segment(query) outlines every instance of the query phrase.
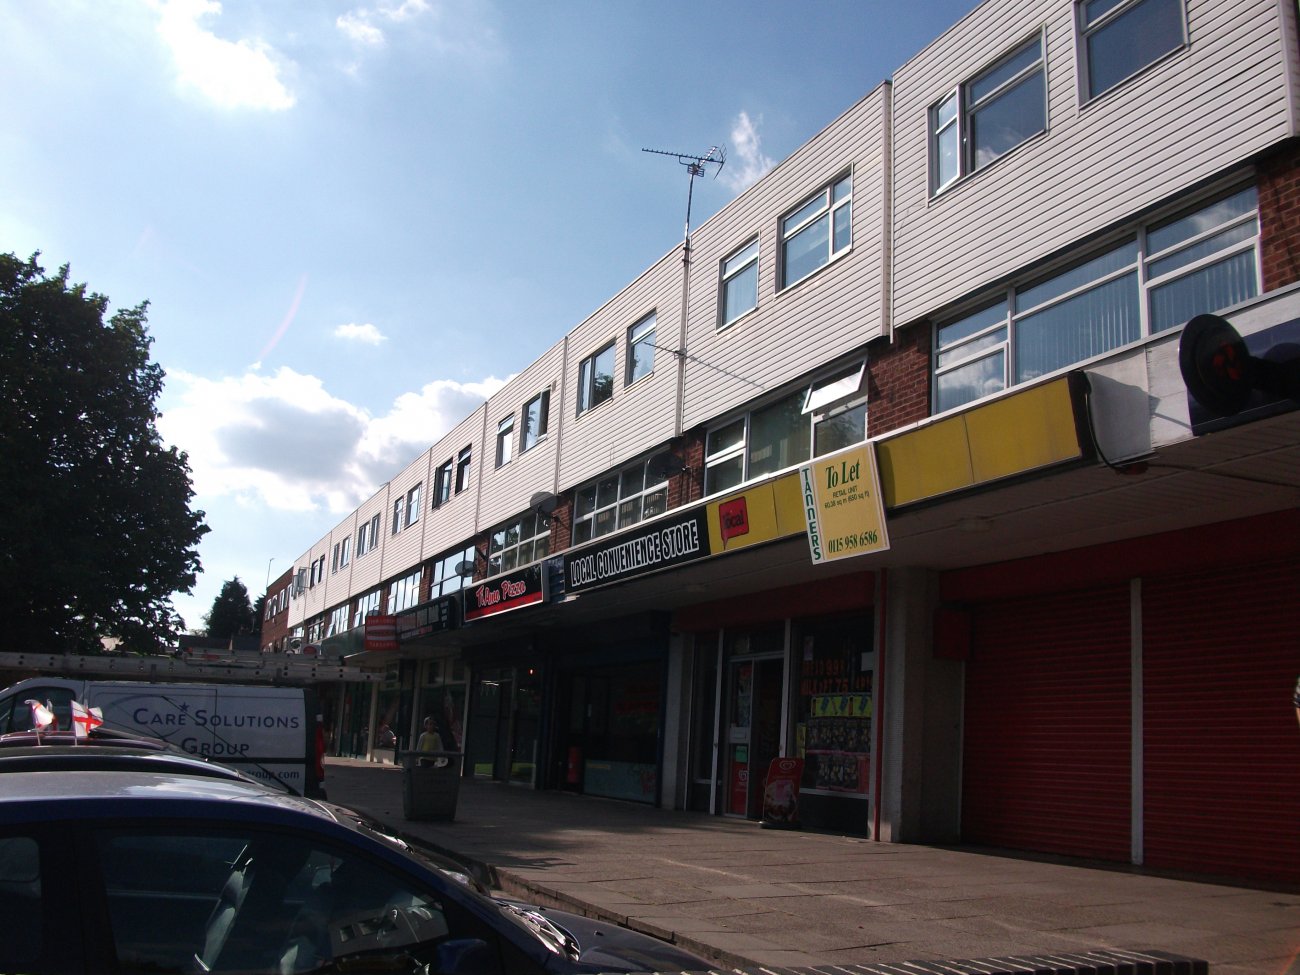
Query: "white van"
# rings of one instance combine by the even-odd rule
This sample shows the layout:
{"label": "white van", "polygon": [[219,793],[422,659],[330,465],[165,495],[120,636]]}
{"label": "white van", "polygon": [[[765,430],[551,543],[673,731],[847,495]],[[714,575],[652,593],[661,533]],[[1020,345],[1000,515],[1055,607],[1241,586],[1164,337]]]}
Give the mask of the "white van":
{"label": "white van", "polygon": [[32,730],[33,722],[29,700],[52,704],[59,729],[71,728],[71,701],[101,709],[105,726],[167,741],[186,752],[231,766],[261,779],[277,781],[298,794],[323,798],[323,734],[319,724],[315,692],[302,687],[228,684],[152,683],[132,681],[35,677],[0,691],[0,733]]}

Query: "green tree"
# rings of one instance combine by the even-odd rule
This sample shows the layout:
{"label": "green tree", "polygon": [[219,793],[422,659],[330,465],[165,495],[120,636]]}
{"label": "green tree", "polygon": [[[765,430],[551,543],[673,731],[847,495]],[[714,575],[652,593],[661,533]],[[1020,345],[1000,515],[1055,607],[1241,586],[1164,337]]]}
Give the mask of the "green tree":
{"label": "green tree", "polygon": [[119,637],[130,650],[154,651],[175,645],[181,621],[170,604],[172,593],[192,591],[200,565],[196,544],[207,531],[203,512],[190,510],[193,493],[186,454],[162,444],[155,425],[164,372],[150,360],[145,304],[107,316],[108,299],[70,282],[68,266],[48,277],[34,255],[26,261],[0,253],[0,616],[5,622],[6,647],[35,651],[96,652],[103,636]]}
{"label": "green tree", "polygon": [[253,602],[252,609],[254,632],[261,636],[263,623],[265,619],[267,598],[264,592]]}
{"label": "green tree", "polygon": [[205,635],[210,638],[229,639],[238,636],[246,636],[255,632],[253,609],[249,599],[249,592],[237,576],[233,579],[225,582],[214,601],[211,609],[203,618],[206,628]]}

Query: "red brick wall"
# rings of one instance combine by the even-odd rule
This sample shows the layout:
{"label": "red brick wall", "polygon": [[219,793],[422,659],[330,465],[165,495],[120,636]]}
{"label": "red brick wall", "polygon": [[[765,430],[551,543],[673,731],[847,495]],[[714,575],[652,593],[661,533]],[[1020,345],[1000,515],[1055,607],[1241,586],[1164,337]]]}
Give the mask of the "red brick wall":
{"label": "red brick wall", "polygon": [[1266,292],[1300,281],[1300,147],[1293,143],[1258,164],[1258,192],[1260,213],[1263,287]]}
{"label": "red brick wall", "polygon": [[[289,610],[287,605],[284,610],[278,612],[268,619],[264,614],[261,623],[260,644],[264,651],[282,651],[289,632]],[[290,570],[285,572],[272,583],[265,594],[268,605],[291,582],[294,571]]]}
{"label": "red brick wall", "polygon": [[930,416],[930,328],[923,324],[898,330],[892,342],[881,341],[868,348],[868,436],[874,437]]}

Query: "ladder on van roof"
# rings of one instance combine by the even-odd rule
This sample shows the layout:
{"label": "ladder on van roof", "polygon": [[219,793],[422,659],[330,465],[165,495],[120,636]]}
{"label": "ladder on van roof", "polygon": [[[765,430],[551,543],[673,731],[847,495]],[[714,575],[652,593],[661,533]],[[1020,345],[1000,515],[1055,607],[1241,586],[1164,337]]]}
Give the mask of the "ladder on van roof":
{"label": "ladder on van roof", "polygon": [[384,680],[384,671],[367,669],[295,654],[230,655],[218,658],[196,659],[190,656],[88,655],[65,653],[9,652],[0,654],[0,667],[66,677],[81,676],[106,677],[157,682],[199,681],[256,684],[303,685],[328,682],[376,683]]}

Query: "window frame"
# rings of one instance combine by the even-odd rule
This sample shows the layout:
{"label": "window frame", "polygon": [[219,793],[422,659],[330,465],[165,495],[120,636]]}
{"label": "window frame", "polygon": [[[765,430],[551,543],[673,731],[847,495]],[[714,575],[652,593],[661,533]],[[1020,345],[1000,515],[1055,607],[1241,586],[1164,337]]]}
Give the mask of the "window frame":
{"label": "window frame", "polygon": [[496,435],[495,468],[498,469],[510,463],[512,459],[514,424],[514,414],[512,413],[501,419],[498,424]]}
{"label": "window frame", "polygon": [[401,576],[392,580],[384,586],[389,614],[395,614],[421,603],[423,568],[417,568]]}
{"label": "window frame", "polygon": [[435,470],[431,510],[436,510],[449,501],[452,495],[453,475],[453,459],[449,458]]}
{"label": "window frame", "polygon": [[[1160,323],[1154,299],[1161,290],[1251,253],[1254,277],[1245,290],[1262,293],[1262,242],[1257,184],[1250,182],[1225,185],[1189,205],[1168,209],[1148,219],[1120,226],[1099,245],[1070,255],[1044,272],[1012,281],[965,304],[952,316],[937,317],[932,330],[931,365],[931,416],[946,413],[1114,352],[1129,345],[1145,342],[1183,323]],[[1136,316],[1136,336],[1110,345],[1091,355],[1027,376],[1021,376],[1021,326],[1030,319],[1127,279],[1132,277]],[[963,398],[960,385],[945,388],[944,380],[1001,357],[1001,384],[982,395]],[[1192,230],[1184,236],[1153,252],[1151,236],[1185,221]],[[1187,261],[1156,275],[1152,270],[1182,255],[1189,254]],[[1213,214],[1233,204],[1245,204],[1237,213]],[[958,326],[956,337],[944,343],[943,331]],[[1254,233],[1232,240],[1233,232],[1252,228]],[[1132,246],[1132,257],[1120,263],[1121,250]],[[1028,295],[1034,295],[1033,304],[1017,304]],[[981,374],[993,383],[994,370]],[[1116,259],[1108,268],[1103,260],[1114,255]],[[1216,219],[1208,225],[1196,218]],[[1230,303],[1247,299],[1235,295]],[[1043,293],[1044,286],[1060,285]],[[1217,249],[1205,249],[1221,241]],[[1082,276],[1091,267],[1096,272]]]}
{"label": "window frame", "polygon": [[[1049,107],[1045,33],[1041,29],[1009,48],[995,60],[948,91],[928,109],[929,181],[931,197],[938,196],[992,165],[1018,148],[1049,131]],[[1040,79],[1042,99],[1041,125],[985,162],[979,162],[973,137],[979,114],[997,105],[1006,97],[1019,92],[1036,77]],[[1035,44],[1038,50],[1036,59],[999,82],[988,92],[972,98],[972,90],[1010,65]],[[940,164],[945,152],[943,141],[951,132],[955,136],[955,171],[946,177]]]}
{"label": "window frame", "polygon": [[[612,339],[580,361],[579,380],[577,394],[576,415],[580,416],[611,400],[614,394],[617,347],[616,341]],[[608,373],[600,373],[601,376],[608,375],[609,385],[602,390],[598,385],[596,369],[598,361],[607,354],[612,356]]]}
{"label": "window frame", "polygon": [[[850,167],[829,180],[816,191],[806,196],[796,205],[785,212],[778,220],[778,234],[779,259],[777,291],[782,292],[803,282],[852,251],[853,243],[853,171]],[[795,277],[791,277],[790,262],[791,244],[805,233],[812,231],[823,220],[827,220],[826,249],[825,259]],[[846,209],[847,217],[848,241],[842,245],[837,245],[838,215]],[[848,187],[845,195],[836,197],[841,187]]]}
{"label": "window frame", "polygon": [[[669,510],[669,479],[667,475],[652,484],[648,483],[651,472],[649,465],[650,457],[640,461],[625,465],[579,487],[574,493],[572,544],[577,545],[620,531],[649,518],[655,517]],[[626,473],[640,470],[640,489],[624,494],[623,490]],[[616,481],[613,500],[601,504],[600,491],[602,483],[611,479]],[[646,501],[662,494],[662,508],[645,513]],[[609,529],[597,531],[602,515],[611,514]],[[591,507],[584,512],[583,496],[588,492],[592,493]],[[628,506],[634,503],[636,507],[635,517],[625,517],[631,514]]]}
{"label": "window frame", "polygon": [[403,529],[410,527],[419,521],[421,513],[420,509],[422,482],[419,482],[406,492],[406,511]]}
{"label": "window frame", "polygon": [[[550,523],[548,519],[531,510],[496,526],[488,533],[487,576],[490,577],[509,572],[545,558],[550,554]],[[516,531],[514,541],[508,541],[512,528]],[[528,558],[522,558],[526,551]]]}
{"label": "window frame", "polygon": [[[657,310],[652,310],[627,328],[627,353],[625,363],[625,388],[653,374],[656,347],[655,342],[657,334]],[[637,350],[644,346],[649,350],[648,361],[643,367]]]}
{"label": "window frame", "polygon": [[[1093,0],[1075,0],[1074,17],[1077,50],[1076,55],[1080,104],[1087,105],[1122,87],[1151,67],[1187,48],[1189,35],[1186,0],[1113,0],[1113,6],[1101,13],[1094,22],[1088,24],[1086,9]],[[1178,24],[1178,42],[1169,48],[1153,55],[1124,74],[1115,78],[1104,87],[1093,91],[1094,77],[1091,54],[1094,49],[1090,44],[1099,35],[1148,3],[1154,5],[1166,3],[1177,8]]]}
{"label": "window frame", "polygon": [[[760,238],[755,235],[719,262],[719,286],[717,331],[722,331],[758,308],[759,302],[759,261],[761,254]],[[752,270],[753,299],[752,304],[731,314],[728,307],[729,285]],[[740,262],[733,267],[734,262]]]}
{"label": "window frame", "polygon": [[[867,403],[869,392],[865,385],[867,358],[862,357],[819,372],[800,385],[788,388],[783,394],[766,399],[740,414],[733,414],[722,422],[710,425],[705,434],[704,453],[704,497],[710,497],[728,493],[747,483],[798,467],[822,453],[817,450],[818,433],[823,424],[849,413],[860,414],[863,443],[867,440]],[[753,467],[763,459],[755,456],[755,419],[783,407],[787,408],[791,416],[798,416],[806,426],[808,456],[777,467],[765,467],[756,474]],[[714,472],[740,461],[740,475],[737,481],[716,488]],[[726,433],[735,427],[739,433],[713,444],[714,435]],[[787,437],[760,448],[774,447],[787,441]]]}
{"label": "window frame", "polygon": [[[542,390],[524,403],[521,412],[521,441],[520,454],[525,453],[540,444],[547,436],[549,420],[549,404],[550,388]],[[535,433],[531,429],[532,405],[537,404],[537,423],[538,429]]]}
{"label": "window frame", "polygon": [[455,474],[455,494],[459,495],[468,488],[472,467],[472,444],[463,448],[457,455]]}

